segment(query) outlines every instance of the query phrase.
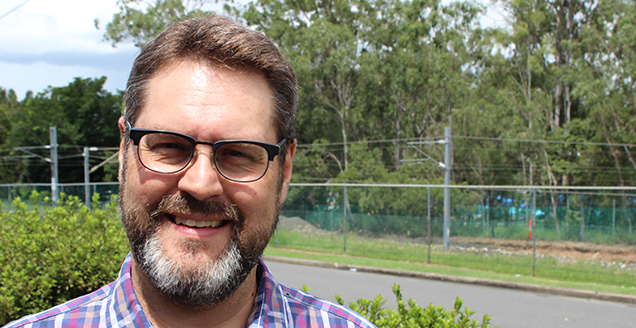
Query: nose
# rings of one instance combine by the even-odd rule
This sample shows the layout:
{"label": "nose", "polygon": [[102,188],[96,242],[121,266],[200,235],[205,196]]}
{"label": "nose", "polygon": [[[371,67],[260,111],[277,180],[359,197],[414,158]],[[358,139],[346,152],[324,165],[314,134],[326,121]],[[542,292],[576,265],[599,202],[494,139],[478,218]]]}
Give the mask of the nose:
{"label": "nose", "polygon": [[210,152],[195,152],[192,162],[184,171],[183,176],[179,179],[178,186],[179,190],[186,192],[197,199],[202,201],[221,195],[223,192],[223,188],[220,181],[221,177],[215,167],[212,156],[210,156]]}

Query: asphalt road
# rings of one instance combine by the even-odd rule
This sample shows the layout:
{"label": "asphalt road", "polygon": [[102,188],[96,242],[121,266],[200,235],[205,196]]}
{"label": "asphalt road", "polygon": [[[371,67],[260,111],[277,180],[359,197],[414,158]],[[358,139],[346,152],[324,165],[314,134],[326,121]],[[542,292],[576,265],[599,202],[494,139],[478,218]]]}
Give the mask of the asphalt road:
{"label": "asphalt road", "polygon": [[340,295],[346,303],[361,298],[371,299],[380,294],[387,300],[386,306],[394,309],[397,305],[391,288],[395,282],[400,285],[405,299],[413,298],[421,307],[430,304],[441,305],[448,309],[452,308],[457,295],[465,299],[464,306],[476,312],[472,318],[480,321],[484,314],[492,315],[491,327],[509,328],[562,327],[590,328],[607,327],[636,327],[636,305],[533,293],[501,288],[497,288],[386,275],[321,268],[268,261],[268,266],[278,281],[293,287],[300,288],[305,285],[309,288],[309,292],[321,298],[334,301],[334,295]]}

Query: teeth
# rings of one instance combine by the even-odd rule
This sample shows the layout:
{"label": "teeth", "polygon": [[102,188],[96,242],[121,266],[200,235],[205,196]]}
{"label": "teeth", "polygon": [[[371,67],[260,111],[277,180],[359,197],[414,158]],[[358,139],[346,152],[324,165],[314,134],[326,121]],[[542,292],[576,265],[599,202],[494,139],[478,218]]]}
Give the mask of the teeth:
{"label": "teeth", "polygon": [[223,221],[202,221],[196,220],[186,219],[179,217],[175,217],[175,223],[178,224],[188,226],[188,227],[199,228],[207,227],[216,228],[220,227],[223,223]]}

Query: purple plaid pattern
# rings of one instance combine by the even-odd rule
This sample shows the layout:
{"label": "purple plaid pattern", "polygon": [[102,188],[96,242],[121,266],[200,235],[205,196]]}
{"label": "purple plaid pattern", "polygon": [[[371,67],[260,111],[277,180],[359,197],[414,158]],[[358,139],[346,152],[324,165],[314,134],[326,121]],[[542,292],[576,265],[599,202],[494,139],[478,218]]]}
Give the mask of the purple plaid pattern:
{"label": "purple plaid pattern", "polygon": [[144,327],[151,327],[150,322],[143,312],[134,292],[130,273],[131,259],[129,254],[123,264],[117,280],[91,293],[37,314],[29,315],[8,324],[3,328],[26,327]]}
{"label": "purple plaid pattern", "polygon": [[320,299],[299,290],[278,283],[273,277],[261,259],[261,266],[263,270],[263,276],[260,283],[254,308],[246,326],[250,328],[271,327],[282,328],[305,327],[344,328],[371,328],[375,326],[359,314],[343,306]]}
{"label": "purple plaid pattern", "polygon": [[[55,327],[153,327],[145,315],[135,295],[130,275],[131,258],[129,254],[124,261],[117,280],[94,292],[42,312],[24,317],[8,324],[3,328]],[[280,284],[275,280],[262,260],[260,263],[263,274],[259,284],[257,298],[246,327],[253,328],[267,327],[286,328],[300,327],[351,328],[370,328],[375,327],[363,317],[351,310],[339,305],[319,299],[301,291]]]}

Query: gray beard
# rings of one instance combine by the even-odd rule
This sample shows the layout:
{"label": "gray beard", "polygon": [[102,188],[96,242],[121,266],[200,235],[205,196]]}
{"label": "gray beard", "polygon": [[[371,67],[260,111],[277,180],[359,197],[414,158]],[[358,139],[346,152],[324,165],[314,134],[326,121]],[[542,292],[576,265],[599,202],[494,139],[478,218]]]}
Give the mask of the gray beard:
{"label": "gray beard", "polygon": [[[258,261],[259,254],[254,254],[248,258],[242,254],[234,237],[230,243],[222,252],[216,261],[210,261],[204,266],[192,271],[185,271],[163,251],[161,242],[155,232],[139,250],[136,257],[141,268],[151,280],[154,286],[163,293],[179,304],[190,307],[212,306],[224,300],[236,290],[244,281]],[[185,246],[196,249],[198,245],[194,244]]]}
{"label": "gray beard", "polygon": [[[196,308],[215,305],[227,299],[245,280],[256,265],[276,226],[279,211],[278,207],[272,225],[260,233],[258,238],[249,240],[244,243],[240,242],[240,236],[243,229],[243,215],[232,205],[210,202],[201,202],[188,195],[172,195],[164,197],[157,205],[150,207],[127,203],[125,181],[120,187],[120,201],[122,212],[122,218],[130,243],[132,256],[141,269],[150,280],[153,286],[176,303],[184,306]],[[162,227],[165,213],[172,211],[187,213],[198,213],[204,215],[223,215],[233,226],[231,238],[216,260],[210,260],[202,266],[197,268],[185,267],[167,254],[158,233]],[[205,250],[205,245],[195,240],[181,242],[180,247],[192,255]]]}

